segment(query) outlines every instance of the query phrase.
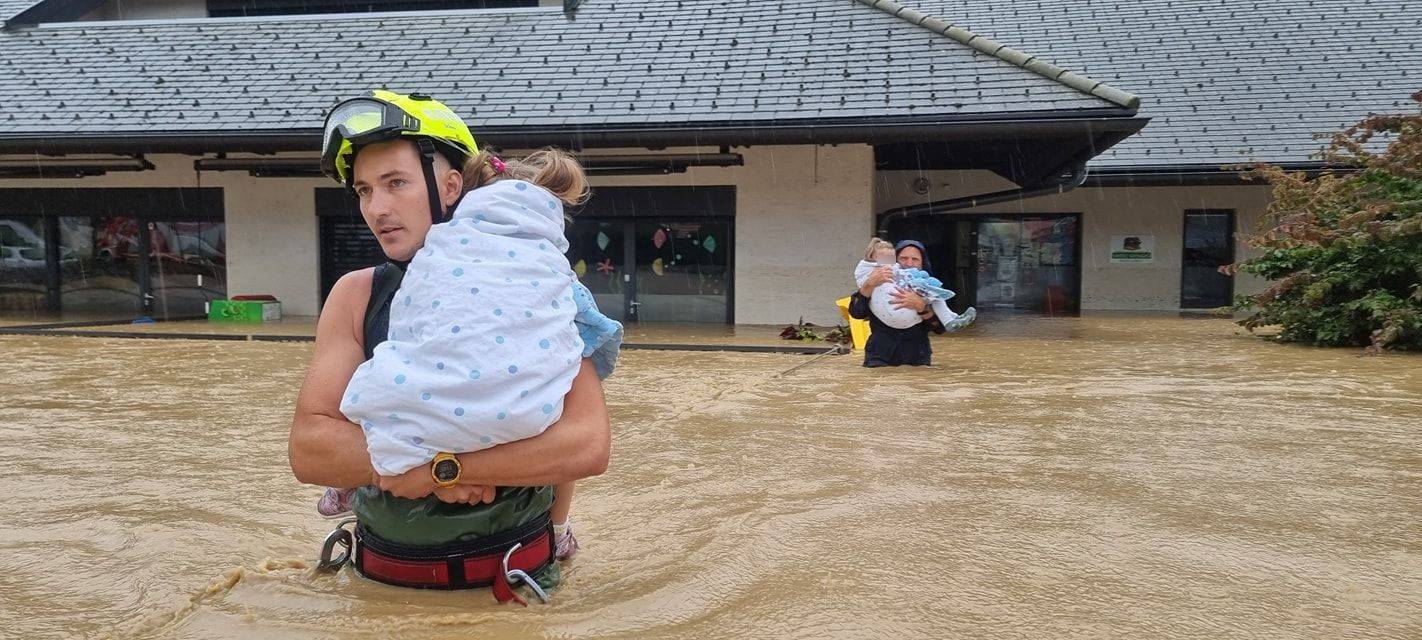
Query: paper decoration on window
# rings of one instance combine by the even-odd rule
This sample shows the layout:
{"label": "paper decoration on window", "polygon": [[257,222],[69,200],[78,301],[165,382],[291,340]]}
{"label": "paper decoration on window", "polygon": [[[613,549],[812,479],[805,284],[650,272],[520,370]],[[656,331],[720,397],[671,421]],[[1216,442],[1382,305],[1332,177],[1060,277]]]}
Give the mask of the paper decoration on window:
{"label": "paper decoration on window", "polygon": [[665,272],[663,262],[661,258],[658,258],[653,261],[651,266],[654,273],[659,276],[664,276]]}
{"label": "paper decoration on window", "polygon": [[659,228],[654,235],[652,240],[655,248],[660,249],[665,243],[667,239],[667,235],[664,229]]}
{"label": "paper decoration on window", "polygon": [[675,257],[676,260],[681,260],[683,259],[683,255],[681,254],[677,254]]}
{"label": "paper decoration on window", "polygon": [[611,239],[603,232],[599,231],[596,237],[597,246],[602,250],[606,249]]}
{"label": "paper decoration on window", "polygon": [[580,279],[582,277],[586,274],[587,268],[586,262],[580,258],[573,267],[574,271]]}
{"label": "paper decoration on window", "polygon": [[712,236],[707,236],[703,242],[703,246],[707,252],[714,252],[716,247],[716,242]]}
{"label": "paper decoration on window", "polygon": [[598,264],[597,269],[600,273],[611,275],[615,272],[615,266],[610,259],[606,259]]}

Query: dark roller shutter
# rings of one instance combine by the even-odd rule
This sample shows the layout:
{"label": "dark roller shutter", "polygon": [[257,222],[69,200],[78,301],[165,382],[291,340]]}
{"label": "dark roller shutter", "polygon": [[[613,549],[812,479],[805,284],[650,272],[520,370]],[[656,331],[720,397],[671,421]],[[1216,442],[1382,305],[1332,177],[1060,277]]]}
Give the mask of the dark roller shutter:
{"label": "dark roller shutter", "polygon": [[386,259],[379,245],[358,213],[355,203],[343,189],[316,189],[316,209],[319,219],[320,269],[321,298],[323,302],[338,279],[348,272],[380,264]]}

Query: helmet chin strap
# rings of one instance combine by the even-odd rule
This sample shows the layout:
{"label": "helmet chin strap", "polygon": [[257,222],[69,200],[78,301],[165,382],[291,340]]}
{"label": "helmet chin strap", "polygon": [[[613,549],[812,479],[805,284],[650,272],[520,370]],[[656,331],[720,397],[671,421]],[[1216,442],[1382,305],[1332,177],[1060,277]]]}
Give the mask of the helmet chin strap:
{"label": "helmet chin strap", "polygon": [[417,139],[417,145],[419,149],[424,177],[426,183],[432,224],[438,224],[444,221],[446,217],[446,212],[440,200],[439,191],[434,172],[434,158],[437,151],[432,141],[424,137]]}
{"label": "helmet chin strap", "polygon": [[[447,220],[450,212],[443,206],[439,196],[439,191],[434,172],[434,158],[438,152],[433,143],[428,138],[418,138],[416,142],[421,159],[422,171],[427,189],[429,209],[432,225],[441,223]],[[387,260],[397,266],[403,271],[408,268],[410,260]]]}

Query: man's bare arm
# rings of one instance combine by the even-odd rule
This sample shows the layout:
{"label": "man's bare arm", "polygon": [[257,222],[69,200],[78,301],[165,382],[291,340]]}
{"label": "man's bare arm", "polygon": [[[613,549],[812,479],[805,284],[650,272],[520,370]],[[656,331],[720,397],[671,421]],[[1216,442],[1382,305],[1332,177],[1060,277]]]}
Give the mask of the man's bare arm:
{"label": "man's bare arm", "polygon": [[365,359],[359,332],[363,331],[359,318],[363,319],[371,285],[371,269],[343,275],[328,295],[323,311],[318,321],[315,352],[298,397],[289,440],[290,464],[297,479],[304,483],[346,488],[371,484],[375,476],[362,430],[346,419],[339,409],[342,396],[355,370]]}

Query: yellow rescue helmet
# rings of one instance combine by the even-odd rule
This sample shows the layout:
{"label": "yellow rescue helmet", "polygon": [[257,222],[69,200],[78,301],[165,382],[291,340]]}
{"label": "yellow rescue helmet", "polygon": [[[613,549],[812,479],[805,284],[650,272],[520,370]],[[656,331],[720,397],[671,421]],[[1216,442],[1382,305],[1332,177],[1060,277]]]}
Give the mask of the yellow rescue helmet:
{"label": "yellow rescue helmet", "polygon": [[384,90],[374,90],[371,97],[354,98],[339,103],[328,114],[323,129],[321,167],[324,174],[348,186],[353,178],[352,166],[355,155],[363,145],[405,137],[429,140],[456,168],[461,170],[466,159],[478,153],[478,147],[467,124],[443,103],[420,93],[402,94]]}

